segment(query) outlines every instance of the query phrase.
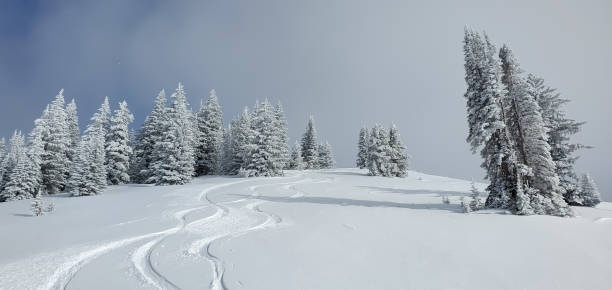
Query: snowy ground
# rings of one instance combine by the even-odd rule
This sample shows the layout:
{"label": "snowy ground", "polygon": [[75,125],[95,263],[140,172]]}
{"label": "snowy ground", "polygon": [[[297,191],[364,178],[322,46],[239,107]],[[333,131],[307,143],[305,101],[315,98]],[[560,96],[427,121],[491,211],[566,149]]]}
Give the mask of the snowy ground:
{"label": "snowy ground", "polygon": [[[521,217],[490,211],[467,214],[460,214],[459,197],[469,190],[469,182],[413,172],[406,179],[365,176],[364,170],[339,169],[328,171],[289,172],[287,177],[242,179],[229,177],[205,177],[185,186],[160,187],[131,185],[111,187],[101,196],[77,198],[54,196],[43,199],[55,203],[56,212],[40,217],[29,216],[29,201],[0,203],[0,289],[291,289],[612,289],[612,203],[603,203],[595,209],[575,208],[577,218],[538,216]],[[452,204],[441,204],[441,194],[449,195]]]}

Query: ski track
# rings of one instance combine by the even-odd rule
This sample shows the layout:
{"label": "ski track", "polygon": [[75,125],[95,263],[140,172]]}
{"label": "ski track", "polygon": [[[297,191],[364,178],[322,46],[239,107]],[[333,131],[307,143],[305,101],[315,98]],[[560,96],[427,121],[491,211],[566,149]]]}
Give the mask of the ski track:
{"label": "ski track", "polygon": [[[199,219],[188,224],[186,221],[186,216],[191,213],[208,207],[210,205],[205,205],[175,212],[174,217],[179,221],[179,225],[172,230],[160,237],[143,245],[133,252],[131,256],[132,263],[143,281],[152,286],[158,289],[181,289],[177,285],[173,283],[159,271],[155,267],[151,258],[152,254],[158,245],[171,236],[185,230],[187,226],[211,222],[227,214],[227,208],[217,206],[217,210],[213,215]],[[207,197],[207,193],[214,190],[248,181],[249,180],[240,180],[242,181],[231,182],[210,186],[202,191],[198,196],[197,200],[201,202],[203,197]],[[207,203],[212,204],[209,199]]]}
{"label": "ski track", "polygon": [[[188,251],[189,254],[203,256],[210,263],[212,270],[213,278],[208,288],[215,290],[226,289],[223,278],[225,271],[225,267],[223,262],[211,252],[211,247],[213,243],[226,238],[242,236],[254,231],[275,227],[282,222],[282,218],[277,215],[262,210],[258,207],[267,201],[255,201],[244,206],[244,208],[259,215],[263,214],[267,216],[264,222],[245,229],[239,229],[233,230],[210,237],[205,238],[192,243]],[[260,195],[256,190],[263,187],[285,185],[282,189],[291,189],[297,191],[294,186],[311,180],[310,178],[290,182],[272,183],[256,185],[247,188],[252,193],[250,197],[242,200],[252,199]],[[227,210],[227,208],[211,200],[209,196],[204,197],[214,206],[216,205]],[[302,176],[300,175],[288,177],[289,178]],[[226,213],[229,215],[229,209]]]}
{"label": "ski track", "polygon": [[[29,285],[33,277],[28,273],[15,273],[11,280],[16,280],[10,285],[22,285],[22,289],[66,289],[75,276],[83,267],[97,258],[114,250],[145,240],[149,240],[133,251],[130,255],[131,262],[141,280],[148,285],[158,289],[181,289],[156,269],[152,261],[152,255],[158,246],[169,237],[192,227],[216,227],[214,223],[230,216],[230,209],[226,205],[235,204],[250,200],[260,195],[257,190],[263,187],[278,186],[284,185],[282,189],[296,192],[291,197],[298,195],[303,196],[305,193],[294,186],[305,182],[318,183],[330,182],[329,178],[315,181],[311,178],[299,179],[303,174],[298,174],[293,176],[279,177],[281,179],[298,178],[298,180],[289,182],[269,183],[254,185],[246,188],[252,193],[249,197],[225,202],[214,202],[209,195],[212,191],[226,187],[250,181],[259,181],[263,179],[247,179],[214,185],[202,190],[197,197],[198,202],[206,202],[206,204],[173,212],[166,210],[161,216],[172,217],[178,221],[176,226],[165,230],[145,234],[108,242],[99,245],[78,250],[76,254],[66,254],[70,249],[36,257],[23,262],[27,264],[39,263],[48,265],[50,269],[56,269],[49,275],[45,275],[44,271],[39,272],[36,287]],[[211,245],[215,242],[225,238],[242,236],[251,232],[275,227],[282,222],[282,218],[277,215],[261,210],[260,205],[267,202],[260,200],[246,204],[243,208],[257,215],[265,215],[266,219],[259,224],[242,229],[238,220],[229,220],[231,227],[223,229],[218,233],[193,242],[187,251],[189,254],[202,256],[210,263],[213,274],[213,278],[209,285],[210,289],[226,289],[223,278],[225,272],[224,263],[211,252]],[[187,215],[211,206],[216,208],[216,212],[209,216],[187,223]],[[5,265],[9,272],[14,268],[20,268],[20,262],[13,265]],[[144,220],[143,218],[113,225],[120,226]],[[244,213],[238,212],[238,217],[243,217]],[[241,210],[237,206],[231,210]],[[59,264],[55,261],[59,259],[63,261]],[[0,273],[0,277],[6,276]]]}

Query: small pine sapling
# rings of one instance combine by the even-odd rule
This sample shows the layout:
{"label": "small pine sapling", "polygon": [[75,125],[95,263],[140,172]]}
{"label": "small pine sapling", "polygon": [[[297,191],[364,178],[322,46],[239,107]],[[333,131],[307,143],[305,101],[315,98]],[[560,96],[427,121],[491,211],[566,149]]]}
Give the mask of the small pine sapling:
{"label": "small pine sapling", "polygon": [[43,215],[43,203],[41,199],[39,198],[37,198],[33,200],[31,204],[31,211],[33,216],[39,216]]}
{"label": "small pine sapling", "polygon": [[482,209],[483,205],[481,200],[480,197],[480,193],[477,189],[474,182],[472,180],[471,185],[471,190],[470,188],[471,193],[470,198],[471,196],[471,200],[469,204],[471,211],[476,211]]}

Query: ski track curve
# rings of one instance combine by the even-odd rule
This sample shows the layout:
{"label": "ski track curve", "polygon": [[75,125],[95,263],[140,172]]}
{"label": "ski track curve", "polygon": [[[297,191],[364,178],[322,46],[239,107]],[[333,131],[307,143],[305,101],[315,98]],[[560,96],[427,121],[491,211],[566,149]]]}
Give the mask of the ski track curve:
{"label": "ski track curve", "polygon": [[[134,267],[143,281],[148,284],[158,289],[180,289],[180,287],[173,283],[159,271],[155,267],[152,261],[152,254],[158,245],[171,236],[185,230],[187,226],[196,224],[209,223],[227,214],[227,208],[217,206],[217,211],[212,215],[191,222],[187,225],[186,216],[191,213],[209,207],[212,203],[207,199],[209,204],[179,211],[174,213],[174,217],[180,222],[177,226],[160,237],[144,244],[134,251],[131,256],[131,260]],[[199,193],[197,200],[202,201],[203,197],[207,197],[207,193],[214,190],[248,181],[247,179],[239,181],[224,183],[208,187]]]}
{"label": "ski track curve", "polygon": [[[259,215],[266,215],[266,219],[262,222],[256,225],[243,229],[239,229],[235,231],[231,231],[202,239],[197,241],[192,244],[188,251],[191,254],[198,254],[206,259],[211,265],[213,277],[209,285],[209,289],[217,290],[226,289],[223,277],[225,272],[225,267],[223,261],[216,256],[211,251],[211,247],[214,243],[226,238],[242,236],[251,232],[275,227],[282,222],[282,218],[278,215],[261,210],[259,206],[267,201],[260,200],[248,204],[242,207]],[[255,198],[260,195],[256,190],[263,187],[285,185],[282,189],[289,189],[300,192],[294,187],[298,184],[308,182],[317,183],[330,182],[326,180],[321,180],[312,182],[312,178],[308,178],[290,182],[273,183],[254,185],[247,188],[251,193],[250,197],[241,200],[246,200]],[[213,206],[221,204],[216,203],[207,196],[205,197]],[[301,177],[301,174],[293,176],[287,178]]]}

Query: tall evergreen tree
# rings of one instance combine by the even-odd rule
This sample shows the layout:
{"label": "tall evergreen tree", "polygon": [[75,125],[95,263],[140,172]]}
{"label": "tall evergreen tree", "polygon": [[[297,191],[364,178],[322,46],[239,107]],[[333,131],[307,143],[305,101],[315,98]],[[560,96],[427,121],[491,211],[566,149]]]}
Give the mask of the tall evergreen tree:
{"label": "tall evergreen tree", "polygon": [[464,41],[465,67],[466,75],[465,80],[468,86],[464,96],[467,101],[468,124],[469,130],[467,140],[474,154],[481,147],[480,155],[483,159],[482,167],[487,170],[486,178],[490,179],[490,185],[486,188],[489,193],[486,206],[507,208],[511,206],[511,196],[515,196],[515,191],[519,190],[520,185],[516,183],[516,164],[510,136],[506,126],[506,116],[503,105],[503,94],[504,90],[501,81],[501,68],[497,56],[497,50],[487,37],[483,40],[480,35],[466,27]]}
{"label": "tall evergreen tree", "polygon": [[288,126],[284,111],[281,103],[279,102],[275,107],[274,112],[276,124],[275,126],[277,135],[277,139],[276,149],[278,152],[278,156],[274,156],[282,169],[289,167],[289,156],[288,139],[289,141],[288,132]]}
{"label": "tall evergreen tree", "polygon": [[205,105],[201,104],[200,109],[197,115],[197,126],[198,130],[197,135],[198,140],[197,145],[197,158],[196,175],[205,175],[218,173],[220,169],[220,163],[222,154],[223,134],[223,126],[222,113],[215,90],[210,90],[210,96]]}
{"label": "tall evergreen tree", "polygon": [[65,103],[62,88],[55,99],[47,108],[43,114],[42,118],[46,119],[44,123],[46,127],[43,131],[44,133],[42,138],[45,150],[42,156],[42,162],[41,167],[43,180],[47,193],[52,194],[62,191],[66,183],[66,178],[69,167],[69,163],[66,154],[70,144],[70,140],[67,128],[66,118],[66,114],[64,106]]}
{"label": "tall evergreen tree", "polygon": [[368,150],[369,154],[367,155],[369,156],[367,164],[370,175],[377,176],[387,176],[388,170],[388,166],[390,166],[390,158],[389,154],[391,150],[390,151],[389,140],[388,135],[385,129],[381,125],[377,124],[371,129],[371,133],[369,138],[370,142]]}
{"label": "tall evergreen tree", "polygon": [[266,98],[263,103],[256,103],[251,121],[251,127],[254,133],[253,141],[248,151],[249,159],[243,168],[248,174],[248,176],[275,176],[282,175],[282,164],[279,163],[277,157],[281,154],[278,147],[279,141],[279,135],[276,131],[275,125],[277,124],[273,107]]}
{"label": "tall evergreen tree", "polygon": [[366,127],[364,127],[360,129],[358,145],[358,151],[356,164],[358,168],[363,169],[367,167],[368,153],[369,135],[368,131]]}
{"label": "tall evergreen tree", "polygon": [[70,140],[69,146],[67,149],[67,156],[70,163],[74,161],[78,144],[80,140],[80,131],[79,127],[77,107],[76,103],[74,99],[72,99],[71,102],[66,105],[66,119],[67,133]]}
{"label": "tall evergreen tree", "polygon": [[403,177],[407,176],[408,164],[408,157],[405,146],[401,142],[399,133],[394,123],[389,130],[389,145],[390,153],[389,151],[390,165],[388,168],[388,176]]}
{"label": "tall evergreen tree", "polygon": [[33,139],[28,149],[24,146],[25,138],[19,131],[12,140],[15,150],[14,155],[15,159],[15,163],[9,176],[8,181],[5,185],[0,194],[0,200],[8,201],[11,200],[30,199],[38,196],[41,182],[40,161],[40,154],[42,154],[42,143],[40,137]]}
{"label": "tall evergreen tree", "polygon": [[71,181],[72,193],[73,196],[87,196],[100,194],[107,184],[107,171],[105,145],[106,135],[104,125],[100,122],[105,119],[100,117],[100,110],[92,118],[92,123],[88,126],[82,139],[79,145],[77,160],[74,169],[75,175]]}
{"label": "tall evergreen tree", "polygon": [[335,162],[332,151],[331,145],[326,141],[325,143],[322,143],[318,145],[318,159],[319,163],[318,168],[324,169],[328,169],[336,167],[335,166]]}
{"label": "tall evergreen tree", "polygon": [[[563,216],[571,214],[571,210],[562,197],[562,189],[559,185],[559,179],[556,172],[555,164],[550,153],[551,149],[547,141],[548,137],[541,114],[541,109],[533,96],[529,94],[528,86],[522,75],[522,71],[519,66],[511,51],[506,45],[500,49],[500,57],[502,65],[502,81],[506,87],[507,94],[506,96],[510,121],[508,127],[513,136],[517,149],[519,162],[523,165],[521,172],[530,189],[524,192],[529,199],[530,207],[526,208],[517,207],[517,213],[522,214],[549,214]],[[517,201],[517,205],[522,204]]]}
{"label": "tall evergreen tree", "polygon": [[147,181],[160,185],[184,184],[190,181],[194,173],[194,139],[193,125],[191,121],[191,112],[188,106],[183,86],[180,82],[173,96],[173,104],[168,110],[166,116],[162,116],[158,129],[162,132],[160,139],[155,142],[152,155],[152,162],[153,174]]}
{"label": "tall evergreen tree", "polygon": [[594,207],[601,202],[600,193],[594,181],[588,174],[582,175],[580,187],[581,205]]}
{"label": "tall evergreen tree", "polygon": [[21,174],[23,162],[22,161],[25,155],[25,142],[24,137],[20,131],[15,130],[9,141],[9,149],[3,161],[2,168],[3,166],[3,175],[0,182],[0,201],[8,201],[17,199],[21,199],[18,193],[13,190],[6,191],[8,186],[13,186],[15,182],[20,180],[11,180],[11,178],[16,178],[15,174]]}
{"label": "tall evergreen tree", "polygon": [[301,145],[296,141],[292,149],[289,164],[289,168],[295,170],[300,170],[304,169],[303,159],[302,158],[301,154],[302,148],[301,150]]}
{"label": "tall evergreen tree", "polygon": [[232,142],[231,146],[232,155],[232,159],[227,173],[233,175],[238,174],[240,169],[246,167],[251,161],[251,153],[253,150],[254,144],[255,132],[252,128],[251,121],[251,115],[248,110],[248,108],[245,108],[240,116],[232,121],[231,131],[232,130]]}
{"label": "tall evergreen tree", "polygon": [[302,152],[302,157],[304,161],[304,165],[305,169],[317,169],[319,164],[318,159],[318,150],[317,133],[315,128],[313,116],[310,116],[306,130],[306,131],[303,135],[301,142]]}
{"label": "tall evergreen tree", "polygon": [[578,177],[574,170],[574,165],[578,157],[574,156],[575,152],[579,149],[587,147],[581,144],[571,143],[570,138],[575,134],[579,132],[584,122],[580,122],[567,118],[565,113],[562,108],[569,100],[561,98],[559,93],[556,90],[545,85],[542,78],[529,74],[527,80],[529,94],[535,98],[540,107],[543,121],[548,133],[547,141],[550,147],[550,153],[556,167],[556,172],[559,177],[559,184],[565,193],[564,197],[567,203],[577,205],[581,204],[575,199],[579,194],[579,184]]}
{"label": "tall evergreen tree", "polygon": [[222,155],[221,160],[220,169],[219,173],[230,174],[232,161],[234,156],[232,142],[233,144],[233,137],[232,122],[227,127],[223,129]]}
{"label": "tall evergreen tree", "polygon": [[108,182],[111,184],[120,184],[127,183],[131,180],[128,171],[130,166],[129,161],[132,154],[132,149],[129,144],[129,125],[133,122],[134,118],[130,112],[126,101],[119,102],[119,109],[115,110],[114,114],[111,118],[111,125],[106,144],[107,170]]}
{"label": "tall evergreen tree", "polygon": [[154,183],[154,179],[150,179],[154,176],[154,169],[152,165],[152,161],[154,146],[161,138],[163,131],[160,130],[163,122],[167,122],[167,109],[166,105],[167,101],[163,88],[156,97],[154,107],[150,115],[146,117],[145,121],[140,130],[135,143],[132,163],[130,167],[131,174],[130,178],[133,182],[140,183]]}

